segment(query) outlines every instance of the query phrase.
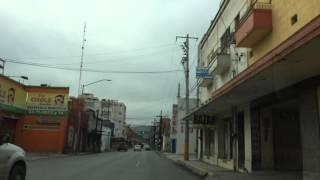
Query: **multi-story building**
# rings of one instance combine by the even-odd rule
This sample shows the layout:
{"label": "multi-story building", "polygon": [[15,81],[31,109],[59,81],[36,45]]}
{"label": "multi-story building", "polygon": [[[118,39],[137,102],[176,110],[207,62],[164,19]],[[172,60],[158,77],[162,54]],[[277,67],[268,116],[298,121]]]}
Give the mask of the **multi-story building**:
{"label": "multi-story building", "polygon": [[300,179],[320,179],[320,129],[319,109],[320,83],[320,62],[316,60],[320,46],[320,0],[310,0],[306,1],[296,0],[285,1],[281,0],[223,0],[219,10],[202,39],[198,49],[199,57],[198,65],[201,71],[207,71],[207,74],[202,73],[199,82],[201,106],[184,117],[189,120],[198,128],[199,148],[199,158],[209,163],[235,170],[249,172],[263,170],[272,170],[297,172],[302,175]]}
{"label": "multi-story building", "polygon": [[126,123],[126,106],[124,103],[114,100],[109,100],[111,99],[105,100],[107,99],[102,99],[101,102],[100,110],[101,112],[101,117],[108,119],[115,124],[114,130],[113,133],[114,137],[125,137],[126,135],[125,129]]}

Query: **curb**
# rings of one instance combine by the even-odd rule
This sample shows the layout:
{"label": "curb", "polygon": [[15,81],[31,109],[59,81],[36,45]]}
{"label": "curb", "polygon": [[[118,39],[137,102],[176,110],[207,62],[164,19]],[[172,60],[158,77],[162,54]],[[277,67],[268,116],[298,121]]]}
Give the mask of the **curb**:
{"label": "curb", "polygon": [[193,166],[191,166],[184,162],[180,160],[176,160],[178,161],[173,161],[177,164],[190,171],[194,174],[201,177],[206,177],[209,173],[203,169],[202,168],[198,168]]}
{"label": "curb", "polygon": [[176,160],[169,158],[164,154],[160,152],[156,152],[160,157],[164,157],[169,160],[172,161],[172,162],[186,170],[187,170],[195,175],[202,177],[210,176],[214,176],[214,173],[210,172],[208,172],[205,170],[201,168],[199,168],[192,166],[189,165],[183,161],[179,160]]}

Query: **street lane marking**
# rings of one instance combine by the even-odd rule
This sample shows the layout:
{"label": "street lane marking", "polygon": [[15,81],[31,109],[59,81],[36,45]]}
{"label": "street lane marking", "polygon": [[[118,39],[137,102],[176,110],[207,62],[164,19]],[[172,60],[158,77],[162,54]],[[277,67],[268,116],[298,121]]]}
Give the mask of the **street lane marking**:
{"label": "street lane marking", "polygon": [[137,168],[140,164],[139,160],[136,164],[136,166]]}

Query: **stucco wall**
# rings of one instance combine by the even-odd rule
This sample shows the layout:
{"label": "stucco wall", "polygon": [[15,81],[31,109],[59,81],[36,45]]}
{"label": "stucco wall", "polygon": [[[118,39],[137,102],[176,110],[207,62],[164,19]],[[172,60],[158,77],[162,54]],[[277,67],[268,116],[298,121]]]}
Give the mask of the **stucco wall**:
{"label": "stucco wall", "polygon": [[[183,154],[184,152],[185,131],[185,122],[181,120],[185,115],[185,99],[183,98],[178,98],[178,104],[177,121],[177,125],[176,144],[176,154]],[[189,150],[190,154],[195,154],[196,152],[196,129],[193,129],[192,133],[189,133]],[[197,102],[197,100],[195,99],[190,99],[189,101],[190,105],[190,109],[194,108],[196,106]],[[190,122],[190,128],[192,128],[192,124]],[[183,126],[183,133],[181,130]]]}
{"label": "stucco wall", "polygon": [[[239,14],[245,14],[247,6],[246,5],[246,0],[239,0],[235,1],[230,2],[213,28],[204,44],[203,48],[198,51],[200,60],[198,66],[209,66],[209,54],[216,49],[221,46],[220,40],[224,33],[225,33],[226,29],[230,27],[230,31],[233,32],[235,31],[235,21],[234,23],[235,17]],[[239,73],[244,70],[247,66],[247,48],[235,48],[235,45],[231,44],[230,51],[231,64],[229,69],[225,73],[217,75],[213,77],[213,82],[212,86],[206,87],[200,87],[200,101],[201,103],[205,102],[208,98],[210,98],[212,93],[216,90],[221,87],[227,82],[231,80],[233,76]]]}
{"label": "stucco wall", "polygon": [[[287,39],[316,17],[320,16],[320,0],[291,0],[287,1],[283,0],[272,0],[272,8],[273,28],[272,32],[265,38],[257,43],[252,50],[254,55],[249,59],[249,64],[252,64],[258,60],[281,43]],[[298,15],[298,19],[297,24],[291,25],[291,17],[296,14]]]}

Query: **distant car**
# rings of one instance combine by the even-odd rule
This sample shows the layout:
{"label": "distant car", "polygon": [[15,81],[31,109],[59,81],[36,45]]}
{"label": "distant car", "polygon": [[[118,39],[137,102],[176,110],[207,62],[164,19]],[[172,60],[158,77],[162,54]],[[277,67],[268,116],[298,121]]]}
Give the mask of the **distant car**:
{"label": "distant car", "polygon": [[9,143],[10,139],[10,137],[6,135],[0,135],[0,180],[25,180],[26,176],[26,167],[25,152],[19,147]]}
{"label": "distant car", "polygon": [[150,151],[151,149],[149,145],[145,145],[144,148],[146,151]]}
{"label": "distant car", "polygon": [[123,142],[122,144],[121,142],[117,149],[119,151],[127,151],[128,149],[128,145],[127,144]]}
{"label": "distant car", "polygon": [[134,151],[142,151],[142,146],[140,145],[135,145],[134,147]]}

